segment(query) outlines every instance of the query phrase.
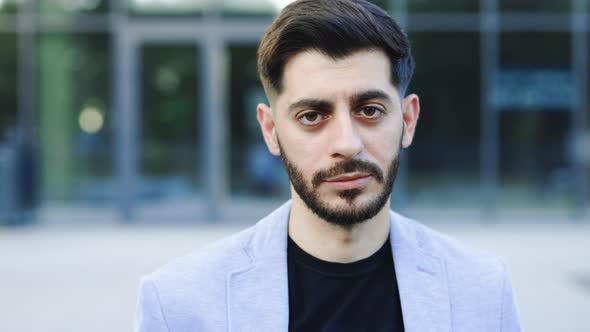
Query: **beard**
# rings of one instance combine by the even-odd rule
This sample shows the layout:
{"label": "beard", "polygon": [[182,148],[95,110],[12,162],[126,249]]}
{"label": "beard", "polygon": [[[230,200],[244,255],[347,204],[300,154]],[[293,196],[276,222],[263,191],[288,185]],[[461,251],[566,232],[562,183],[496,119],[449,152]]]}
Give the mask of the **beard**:
{"label": "beard", "polygon": [[[280,155],[291,183],[295,191],[311,211],[326,222],[343,227],[350,228],[372,218],[380,212],[387,202],[393,189],[399,166],[399,158],[401,150],[401,142],[398,152],[389,165],[385,175],[381,169],[375,164],[367,161],[352,159],[340,162],[328,169],[318,171],[312,176],[311,187],[307,184],[302,173],[286,155],[279,141]],[[332,207],[319,197],[318,187],[328,178],[356,171],[370,174],[382,186],[376,197],[371,199],[363,205],[355,206],[353,201],[363,193],[363,189],[341,190],[337,195],[348,203],[348,207]]]}

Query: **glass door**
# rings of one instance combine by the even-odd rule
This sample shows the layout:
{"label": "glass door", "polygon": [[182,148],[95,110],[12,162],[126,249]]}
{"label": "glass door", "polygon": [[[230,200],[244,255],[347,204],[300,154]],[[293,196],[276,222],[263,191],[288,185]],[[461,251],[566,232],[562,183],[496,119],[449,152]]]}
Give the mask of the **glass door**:
{"label": "glass door", "polygon": [[501,191],[499,199],[501,211],[509,211],[513,214],[520,211],[528,215],[535,213],[545,217],[566,214],[573,208],[575,201],[576,176],[571,148],[574,137],[572,127],[574,84],[571,60],[571,39],[568,33],[560,32],[508,32],[501,34],[500,65],[495,100],[500,122],[500,171]]}
{"label": "glass door", "polygon": [[195,42],[173,44],[169,43],[145,42],[137,46],[137,57],[139,64],[136,77],[138,81],[135,83],[137,103],[136,123],[137,129],[137,183],[135,199],[137,203],[139,219],[153,218],[160,219],[194,218],[197,213],[203,186],[201,157],[203,153],[200,125],[201,121],[200,98],[200,52]]}

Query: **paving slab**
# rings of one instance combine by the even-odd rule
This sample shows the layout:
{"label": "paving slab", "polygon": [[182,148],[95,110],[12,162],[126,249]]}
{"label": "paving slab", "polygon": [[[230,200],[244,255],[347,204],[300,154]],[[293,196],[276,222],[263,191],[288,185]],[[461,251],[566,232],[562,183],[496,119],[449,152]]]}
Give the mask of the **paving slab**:
{"label": "paving slab", "polygon": [[[74,331],[96,332],[113,331],[131,331],[139,278],[175,257],[192,251],[248,226],[244,224],[236,225],[128,226],[108,225],[48,227],[44,226],[0,229],[0,331],[20,332],[41,331],[53,332]],[[438,223],[430,226],[470,245],[504,256],[509,261],[525,330],[537,332],[590,332],[590,225],[575,225],[557,222],[549,225],[522,224],[516,223],[489,224],[474,224]]]}

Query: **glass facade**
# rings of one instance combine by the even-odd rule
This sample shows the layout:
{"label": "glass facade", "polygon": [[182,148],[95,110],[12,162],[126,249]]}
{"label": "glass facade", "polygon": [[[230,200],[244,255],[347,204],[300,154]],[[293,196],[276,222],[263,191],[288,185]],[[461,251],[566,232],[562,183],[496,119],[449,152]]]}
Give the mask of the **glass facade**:
{"label": "glass facade", "polygon": [[382,8],[387,11],[390,12],[392,11],[392,7],[391,9],[392,2],[389,0],[368,0],[371,2]]}
{"label": "glass facade", "polygon": [[0,43],[1,47],[0,56],[0,86],[0,142],[4,139],[8,138],[16,128],[17,116],[17,70],[18,66],[17,59],[17,38],[16,34],[0,33]]}
{"label": "glass facade", "polygon": [[147,0],[128,0],[128,4],[130,13],[136,14],[159,15],[193,15],[203,13],[208,7],[208,0],[183,0],[169,1]]}
{"label": "glass facade", "polygon": [[268,104],[262,87],[259,81],[256,69],[256,55],[257,45],[240,46],[230,46],[228,50],[229,74],[227,82],[229,86],[228,118],[230,122],[230,147],[228,165],[230,165],[230,185],[232,196],[253,196],[265,198],[287,197],[289,188],[288,179],[282,165],[280,158],[274,156],[268,151],[262,136],[256,117],[256,107],[258,103],[263,102]]}
{"label": "glass facade", "polygon": [[275,0],[223,0],[223,14],[226,16],[266,16],[270,18],[278,13],[282,7],[290,2],[289,0],[283,0],[279,1]]}
{"label": "glass facade", "polygon": [[410,12],[477,12],[479,9],[479,1],[467,0],[408,0],[407,3],[407,7]]}
{"label": "glass facade", "polygon": [[195,45],[160,45],[146,44],[140,49],[141,67],[141,95],[139,108],[140,136],[139,158],[140,162],[140,195],[142,200],[152,201],[157,200],[169,200],[193,194],[202,185],[201,166],[202,152],[199,137],[199,96],[198,73],[199,53]]}
{"label": "glass facade", "polygon": [[[278,14],[282,8],[295,0],[221,0],[223,15],[228,16],[265,16],[270,18]],[[389,11],[391,1],[387,0],[372,0],[372,2]]]}
{"label": "glass facade", "polygon": [[109,8],[109,0],[63,0],[61,1],[36,1],[37,10],[43,14],[65,14],[88,13],[106,13]]}
{"label": "glass facade", "polygon": [[548,209],[572,205],[576,183],[571,152],[572,140],[575,134],[572,132],[574,87],[571,60],[571,41],[567,33],[523,33],[502,33],[500,40],[500,63],[497,92],[497,110],[500,114],[500,169],[502,192],[500,201],[502,206],[515,208],[523,206]]}
{"label": "glass facade", "polygon": [[522,12],[544,12],[567,13],[572,10],[572,0],[555,1],[549,0],[520,0],[516,1],[506,0],[499,0],[499,7],[501,11]]}
{"label": "glass facade", "polygon": [[19,0],[0,0],[0,14],[7,14],[16,13],[18,10]]}
{"label": "glass facade", "polygon": [[[120,4],[124,11],[114,21],[110,15],[117,1],[101,0],[32,1],[30,6],[20,5],[20,0],[0,0],[0,146],[8,141],[9,132],[26,133],[32,140],[36,163],[41,206],[86,204],[109,208],[131,218],[146,215],[132,211],[155,211],[164,205],[186,213],[185,217],[199,216],[195,204],[208,209],[207,218],[223,218],[223,213],[246,201],[244,217],[260,207],[289,197],[289,183],[280,161],[267,151],[256,118],[256,105],[266,100],[256,72],[256,47],[269,21],[291,0],[129,0]],[[577,89],[590,90],[588,82],[590,45],[587,25],[573,24],[569,15],[584,2],[570,1],[374,0],[375,3],[405,20],[417,65],[409,92],[420,95],[421,115],[413,145],[406,151],[396,190],[396,208],[419,209],[424,206],[476,211],[551,210],[575,211],[590,207],[590,198],[579,190],[590,174],[590,122],[590,102]],[[478,13],[497,4],[498,22],[481,23]],[[24,10],[22,25],[16,18]],[[588,49],[586,53],[578,51],[580,45]],[[429,22],[411,22],[418,17]],[[588,1],[578,8],[590,8]],[[588,42],[580,44],[580,35]],[[489,189],[493,197],[482,193]]]}
{"label": "glass facade", "polygon": [[110,85],[110,39],[108,34],[63,34],[42,34],[38,36],[38,89],[39,107],[37,116],[40,150],[42,201],[89,201],[100,203],[112,200],[114,187],[113,178],[114,173],[113,148],[115,144],[113,134],[113,111],[110,105],[111,94]]}
{"label": "glass facade", "polygon": [[428,200],[429,204],[459,207],[479,204],[478,192],[480,183],[479,173],[480,133],[480,87],[477,83],[480,79],[480,45],[479,34],[470,32],[422,32],[409,34],[417,64],[414,78],[407,92],[416,93],[420,97],[421,111],[415,139],[407,153],[409,173],[408,185],[409,197],[417,204],[422,204]]}

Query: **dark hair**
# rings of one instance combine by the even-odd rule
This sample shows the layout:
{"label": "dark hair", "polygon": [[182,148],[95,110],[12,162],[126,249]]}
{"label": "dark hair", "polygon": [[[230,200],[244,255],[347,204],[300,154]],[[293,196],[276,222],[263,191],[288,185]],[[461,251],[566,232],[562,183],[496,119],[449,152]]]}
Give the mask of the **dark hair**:
{"label": "dark hair", "polygon": [[365,0],[298,0],[284,8],[265,33],[258,50],[258,73],[268,95],[280,94],[282,90],[282,78],[285,65],[290,58],[303,51],[315,50],[335,59],[346,57],[357,51],[368,49],[381,50],[390,58],[392,83],[403,95],[411,79],[414,68],[414,61],[407,36],[398,25],[384,10]]}

